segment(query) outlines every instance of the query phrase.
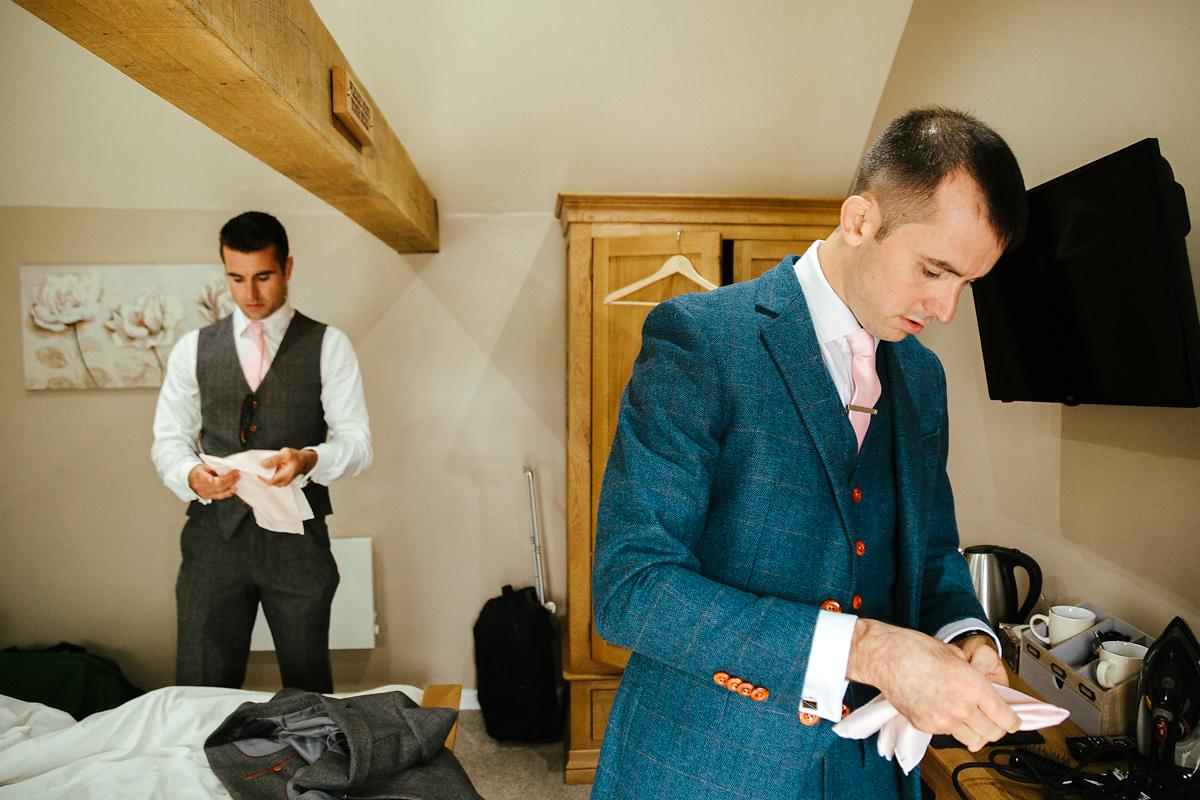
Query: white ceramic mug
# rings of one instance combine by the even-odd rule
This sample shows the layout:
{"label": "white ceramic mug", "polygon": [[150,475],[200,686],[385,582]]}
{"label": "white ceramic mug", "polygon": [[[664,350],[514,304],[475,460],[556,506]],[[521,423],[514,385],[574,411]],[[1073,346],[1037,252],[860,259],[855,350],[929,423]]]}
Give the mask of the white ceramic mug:
{"label": "white ceramic mug", "polygon": [[1146,646],[1124,641],[1107,641],[1102,644],[1099,654],[1099,661],[1096,668],[1097,681],[1103,688],[1111,688],[1140,673],[1147,650]]}
{"label": "white ceramic mug", "polygon": [[[1058,605],[1051,607],[1049,615],[1038,614],[1031,617],[1029,621],[1031,634],[1041,641],[1053,647],[1091,627],[1095,622],[1095,613],[1087,609],[1069,605]],[[1044,622],[1048,630],[1048,638],[1037,631],[1036,625],[1039,621]]]}

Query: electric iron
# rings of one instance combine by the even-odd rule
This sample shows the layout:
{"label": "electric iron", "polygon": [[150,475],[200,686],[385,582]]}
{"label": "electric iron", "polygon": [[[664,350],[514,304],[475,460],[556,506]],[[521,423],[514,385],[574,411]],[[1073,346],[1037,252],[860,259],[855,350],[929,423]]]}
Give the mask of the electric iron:
{"label": "electric iron", "polygon": [[1175,617],[1149,649],[1145,657],[1139,684],[1137,726],[1138,750],[1149,764],[1161,788],[1181,783],[1191,784],[1200,793],[1200,644],[1182,617]]}

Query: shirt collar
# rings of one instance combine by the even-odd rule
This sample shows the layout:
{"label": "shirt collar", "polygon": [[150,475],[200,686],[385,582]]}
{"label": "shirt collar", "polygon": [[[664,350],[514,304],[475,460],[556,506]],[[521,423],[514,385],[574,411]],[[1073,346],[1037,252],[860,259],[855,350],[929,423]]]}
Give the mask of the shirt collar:
{"label": "shirt collar", "polygon": [[[290,322],[294,312],[289,303],[285,301],[283,305],[263,321],[265,337],[276,342],[281,340]],[[236,337],[243,337],[249,335],[248,331],[251,321],[238,306],[234,308],[233,315],[233,329]]]}
{"label": "shirt collar", "polygon": [[818,251],[824,240],[818,240],[813,242],[801,258],[795,263],[794,268],[810,312],[817,337],[822,344],[841,340],[862,327],[846,305],[831,287],[820,265]]}

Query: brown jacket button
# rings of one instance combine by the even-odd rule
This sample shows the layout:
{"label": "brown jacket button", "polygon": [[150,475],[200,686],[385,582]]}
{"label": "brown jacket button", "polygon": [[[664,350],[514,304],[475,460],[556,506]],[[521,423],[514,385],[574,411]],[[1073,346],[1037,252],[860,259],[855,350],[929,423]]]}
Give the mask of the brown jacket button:
{"label": "brown jacket button", "polygon": [[855,552],[857,556],[865,556],[865,542],[861,540],[857,540],[855,543]]}
{"label": "brown jacket button", "polygon": [[853,610],[857,611],[861,609],[863,604],[863,599],[861,595],[855,594],[852,598],[851,606]]}
{"label": "brown jacket button", "polygon": [[751,697],[752,693],[755,688],[750,682],[742,682],[738,688],[738,694],[744,697]]}
{"label": "brown jacket button", "polygon": [[806,726],[813,726],[819,724],[820,718],[816,715],[803,712],[799,714],[799,719],[802,724]]}
{"label": "brown jacket button", "polygon": [[732,692],[736,692],[738,688],[743,682],[739,677],[730,677],[725,684],[725,688]]}
{"label": "brown jacket button", "polygon": [[843,703],[842,706],[842,718],[844,718],[851,713],[851,709],[847,704]]}
{"label": "brown jacket button", "polygon": [[749,696],[756,702],[763,702],[769,698],[769,691],[763,687],[755,687]]}
{"label": "brown jacket button", "polygon": [[840,603],[832,599],[828,599],[820,604],[820,609],[831,612],[840,613],[841,609]]}
{"label": "brown jacket button", "polygon": [[723,687],[726,683],[730,676],[727,672],[719,671],[713,674],[713,679],[716,684]]}
{"label": "brown jacket button", "polygon": [[863,495],[861,488],[857,487],[854,487],[851,492],[851,497],[854,503],[860,503],[862,499]]}

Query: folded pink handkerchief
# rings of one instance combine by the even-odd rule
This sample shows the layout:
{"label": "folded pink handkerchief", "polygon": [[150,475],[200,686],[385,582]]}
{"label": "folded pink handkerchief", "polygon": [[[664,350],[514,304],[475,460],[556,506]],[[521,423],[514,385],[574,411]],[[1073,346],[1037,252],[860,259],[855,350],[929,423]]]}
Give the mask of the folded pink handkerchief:
{"label": "folded pink handkerchief", "polygon": [[[882,696],[878,696],[834,725],[833,731],[843,738],[864,739],[878,731],[877,748],[880,755],[890,760],[895,757],[906,775],[922,760],[932,736],[917,729]],[[1056,725],[1068,718],[1069,710],[1039,701],[1009,687],[993,684],[993,688],[1010,705],[1020,718],[1020,730],[1029,731]]]}
{"label": "folded pink handkerchief", "polygon": [[281,487],[272,486],[268,482],[277,470],[261,466],[261,462],[277,452],[265,450],[246,450],[220,458],[200,453],[201,460],[222,475],[234,469],[248,476],[238,482],[235,493],[252,509],[256,524],[267,530],[286,533],[303,534],[303,520],[313,519],[314,514],[298,482]]}

